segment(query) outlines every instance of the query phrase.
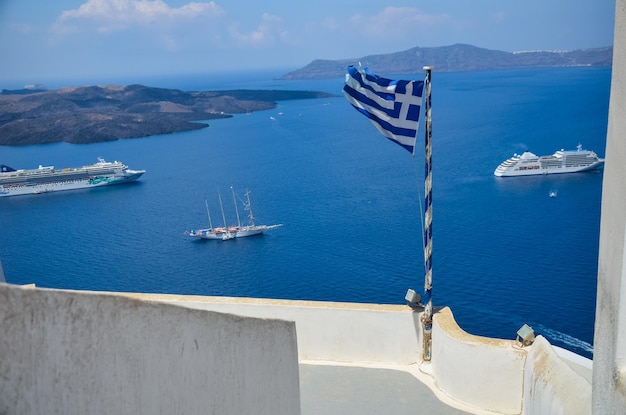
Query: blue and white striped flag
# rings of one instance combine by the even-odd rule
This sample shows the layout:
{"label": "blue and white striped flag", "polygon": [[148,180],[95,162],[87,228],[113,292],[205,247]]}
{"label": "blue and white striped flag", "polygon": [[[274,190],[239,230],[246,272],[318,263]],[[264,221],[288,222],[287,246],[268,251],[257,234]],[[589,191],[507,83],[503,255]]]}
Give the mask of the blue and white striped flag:
{"label": "blue and white striped flag", "polygon": [[345,85],[343,91],[346,98],[353,107],[370,119],[373,124],[382,135],[395,142],[413,154],[418,126],[424,81],[390,80],[373,74],[366,68],[356,68],[350,65],[347,70]]}

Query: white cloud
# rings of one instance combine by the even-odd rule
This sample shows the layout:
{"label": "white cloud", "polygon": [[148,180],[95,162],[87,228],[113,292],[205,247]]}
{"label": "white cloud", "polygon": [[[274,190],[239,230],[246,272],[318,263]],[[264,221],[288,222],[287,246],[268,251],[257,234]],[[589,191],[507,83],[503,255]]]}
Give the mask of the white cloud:
{"label": "white cloud", "polygon": [[409,7],[387,7],[376,15],[365,16],[360,14],[352,16],[349,20],[350,26],[355,30],[359,30],[362,35],[366,35],[386,38],[395,37],[402,33],[413,32],[418,28],[422,29],[443,23],[449,20],[449,16],[445,14],[436,15],[424,13],[415,8]]}
{"label": "white cloud", "polygon": [[238,27],[234,25],[231,27],[230,34],[237,43],[245,45],[266,45],[274,43],[278,40],[285,39],[287,38],[287,32],[282,27],[283,22],[281,18],[264,12],[261,22],[256,29],[248,33],[243,33],[239,32]]}
{"label": "white cloud", "polygon": [[207,2],[192,2],[178,8],[172,8],[162,0],[89,0],[76,9],[64,11],[54,24],[53,31],[58,34],[70,32],[80,28],[84,30],[94,30],[101,32],[121,31],[134,26],[158,23],[167,24],[184,19],[191,19],[203,17],[217,17],[224,14],[223,9],[213,1]]}
{"label": "white cloud", "polygon": [[164,52],[175,62],[200,56],[213,60],[219,55],[224,62],[228,56],[238,60],[243,50],[250,57],[257,53],[264,59],[272,53],[277,53],[272,62],[278,65],[287,62],[304,62],[321,57],[337,58],[411,47],[419,40],[437,36],[443,28],[449,28],[452,20],[447,14],[429,14],[412,7],[388,7],[366,14],[340,16],[321,13],[300,13],[289,18],[289,10],[270,11],[262,4],[252,4],[244,14],[228,10],[238,8],[230,2],[178,0],[173,8],[174,0],[85,0],[76,9],[63,11],[58,17],[48,42],[60,52],[66,48],[74,53],[98,56],[108,53],[116,59],[130,59],[140,55],[145,60]]}

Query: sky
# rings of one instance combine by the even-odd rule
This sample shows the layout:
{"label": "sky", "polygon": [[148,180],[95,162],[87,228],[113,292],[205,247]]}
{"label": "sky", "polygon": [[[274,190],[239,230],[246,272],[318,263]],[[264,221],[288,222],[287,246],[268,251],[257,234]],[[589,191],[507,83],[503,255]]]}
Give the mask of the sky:
{"label": "sky", "polygon": [[37,82],[44,79],[96,78],[101,79],[125,77],[212,73],[276,68],[278,75],[305,66],[315,59],[339,60],[402,51],[415,47],[435,47],[463,43],[489,49],[508,51],[535,50],[566,50],[609,46],[613,44],[615,0],[367,0],[246,0],[218,0],[212,1],[164,0],[0,0],[0,88],[10,81]]}

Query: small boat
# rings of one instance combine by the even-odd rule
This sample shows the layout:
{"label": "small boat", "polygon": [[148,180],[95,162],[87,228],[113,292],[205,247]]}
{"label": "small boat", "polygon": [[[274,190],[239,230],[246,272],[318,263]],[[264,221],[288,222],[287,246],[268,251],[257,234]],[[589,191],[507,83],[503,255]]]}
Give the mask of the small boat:
{"label": "small boat", "polygon": [[237,221],[237,225],[227,226],[221,197],[219,193],[218,194],[224,227],[213,227],[212,221],[207,201],[205,198],[205,205],[209,222],[209,228],[188,231],[184,233],[192,238],[222,240],[227,240],[263,234],[267,230],[282,226],[282,224],[272,225],[255,225],[250,199],[250,191],[245,192],[246,197],[245,208],[248,212],[248,216],[250,223],[249,225],[242,225],[240,219],[237,201],[233,188],[231,186],[236,213]]}
{"label": "small boat", "polygon": [[549,197],[551,198],[555,198],[557,196],[557,192],[556,191],[552,191],[549,193]]}
{"label": "small boat", "polygon": [[577,150],[563,150],[556,151],[553,155],[540,157],[528,151],[520,155],[517,154],[501,163],[494,171],[494,175],[500,177],[506,177],[536,175],[556,174],[580,172],[594,170],[602,166],[605,160],[598,157],[595,152],[587,150],[583,150],[582,145],[578,143]]}

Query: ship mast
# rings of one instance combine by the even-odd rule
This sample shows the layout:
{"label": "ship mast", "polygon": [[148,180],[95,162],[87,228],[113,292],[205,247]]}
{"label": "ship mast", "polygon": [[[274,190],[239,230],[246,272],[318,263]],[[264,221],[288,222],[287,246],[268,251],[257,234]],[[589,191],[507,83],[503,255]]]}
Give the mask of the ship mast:
{"label": "ship mast", "polygon": [[219,192],[218,191],[218,196],[220,204],[221,211],[223,219],[224,227],[226,230],[227,226],[224,211],[221,196]]}
{"label": "ship mast", "polygon": [[254,227],[255,226],[254,222],[254,218],[251,205],[250,196],[249,198],[250,191],[248,190],[246,191],[247,203],[246,207],[249,211],[249,217],[251,225],[252,226]]}
{"label": "ship mast", "polygon": [[208,218],[211,231],[213,229],[212,222],[208,205],[207,199],[205,197],[205,205]]}
{"label": "ship mast", "polygon": [[235,206],[237,219],[238,227],[239,228],[241,228],[241,225],[240,218],[237,205],[237,201],[235,195],[233,187],[231,185],[231,189]]}

